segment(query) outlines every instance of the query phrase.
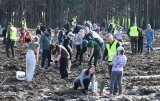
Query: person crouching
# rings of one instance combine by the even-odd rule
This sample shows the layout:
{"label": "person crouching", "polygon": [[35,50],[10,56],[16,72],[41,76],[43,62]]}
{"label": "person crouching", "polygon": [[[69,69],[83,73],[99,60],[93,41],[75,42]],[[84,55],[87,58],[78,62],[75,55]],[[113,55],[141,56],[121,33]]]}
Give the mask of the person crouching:
{"label": "person crouching", "polygon": [[83,94],[86,94],[88,90],[88,87],[91,81],[92,93],[94,93],[94,85],[96,77],[95,78],[96,69],[95,71],[95,67],[96,66],[92,65],[90,66],[86,69],[84,69],[81,73],[76,79],[74,83],[74,89],[78,89],[76,88],[81,87],[82,89]]}

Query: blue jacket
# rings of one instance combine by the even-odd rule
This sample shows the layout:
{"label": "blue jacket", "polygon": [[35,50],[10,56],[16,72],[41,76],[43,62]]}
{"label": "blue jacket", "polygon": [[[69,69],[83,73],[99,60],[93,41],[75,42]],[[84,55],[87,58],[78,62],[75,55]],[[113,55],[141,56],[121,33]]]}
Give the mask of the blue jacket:
{"label": "blue jacket", "polygon": [[147,43],[151,43],[153,41],[154,37],[154,33],[153,29],[148,29],[147,28],[145,37],[147,41]]}
{"label": "blue jacket", "polygon": [[51,36],[52,35],[46,35],[46,33],[44,33],[41,35],[40,44],[40,49],[50,50],[49,49],[49,47],[52,41]]}

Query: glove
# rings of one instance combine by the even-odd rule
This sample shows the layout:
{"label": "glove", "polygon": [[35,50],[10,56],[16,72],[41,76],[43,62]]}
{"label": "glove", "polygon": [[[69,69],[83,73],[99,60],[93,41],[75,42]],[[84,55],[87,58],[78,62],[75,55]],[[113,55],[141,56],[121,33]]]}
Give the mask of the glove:
{"label": "glove", "polygon": [[40,49],[40,53],[43,54],[43,49]]}

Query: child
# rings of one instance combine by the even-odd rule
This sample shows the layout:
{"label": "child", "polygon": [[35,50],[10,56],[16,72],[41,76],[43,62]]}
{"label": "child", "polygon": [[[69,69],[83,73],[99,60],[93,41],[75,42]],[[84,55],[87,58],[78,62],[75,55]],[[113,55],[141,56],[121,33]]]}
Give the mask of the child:
{"label": "child", "polygon": [[31,34],[28,32],[26,32],[25,38],[25,42],[31,42],[31,38],[32,38]]}
{"label": "child", "polygon": [[90,82],[92,82],[91,86],[92,88],[92,93],[94,93],[94,85],[96,77],[95,78],[95,74],[96,70],[95,72],[95,66],[93,65],[91,66],[89,66],[88,69],[84,69],[81,73],[76,79],[74,83],[74,89],[76,89],[80,86],[82,89],[83,94],[86,94],[88,90],[88,85],[89,87]]}
{"label": "child", "polygon": [[127,58],[124,54],[124,48],[121,46],[120,45],[117,49],[117,56],[115,56],[112,62],[112,67],[113,65],[112,69],[110,83],[110,93],[106,95],[109,97],[113,97],[114,85],[114,84],[116,81],[117,79],[119,91],[119,95],[123,94],[122,93],[122,84],[123,70],[124,65],[125,66],[127,59]]}

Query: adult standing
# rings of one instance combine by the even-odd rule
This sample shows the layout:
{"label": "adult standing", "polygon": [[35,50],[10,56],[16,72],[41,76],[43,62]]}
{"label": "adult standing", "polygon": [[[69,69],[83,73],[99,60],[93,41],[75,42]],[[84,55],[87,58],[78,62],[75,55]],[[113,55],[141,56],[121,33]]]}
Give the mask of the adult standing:
{"label": "adult standing", "polygon": [[154,38],[154,32],[152,28],[151,30],[151,25],[149,24],[148,23],[146,33],[145,37],[147,42],[147,52],[148,54],[152,52],[153,52],[153,48],[152,48],[151,44]]}
{"label": "adult standing", "polygon": [[51,56],[51,52],[49,51],[49,47],[52,41],[51,36],[51,29],[47,29],[47,31],[46,31],[41,35],[40,44],[40,51],[42,54],[42,58],[41,67],[44,67],[45,61],[47,57],[48,60],[48,67],[50,67]]}
{"label": "adult standing", "polygon": [[40,29],[40,26],[37,26],[36,31],[36,35],[40,38],[42,33]]}
{"label": "adult standing", "polygon": [[58,34],[58,44],[61,45],[63,44],[65,32],[63,31],[66,29],[62,28]]}
{"label": "adult standing", "polygon": [[102,31],[104,31],[105,33],[106,25],[106,20],[104,19],[102,23]]}
{"label": "adult standing", "polygon": [[138,31],[139,33],[138,28],[135,23],[132,27],[131,26],[127,32],[128,36],[129,35],[131,42],[131,48],[132,54],[136,54],[137,53],[138,41]]}
{"label": "adult standing", "polygon": [[76,63],[78,60],[78,58],[80,54],[81,50],[81,45],[83,40],[84,34],[84,30],[81,29],[76,36],[75,40],[76,50],[77,50],[76,55]]}
{"label": "adult standing", "polygon": [[71,23],[72,25],[77,23],[77,16],[76,16],[71,19]]}
{"label": "adult standing", "polygon": [[14,48],[15,42],[17,38],[16,39],[17,33],[17,29],[14,27],[13,27],[12,23],[9,22],[8,25],[8,29],[6,35],[6,53],[8,58],[10,58],[9,52],[9,48],[11,48],[12,56],[13,59],[15,56]]}
{"label": "adult standing", "polygon": [[143,42],[144,36],[143,35],[143,31],[140,27],[139,29],[138,42],[138,53],[141,54],[142,54],[143,50]]}
{"label": "adult standing", "polygon": [[[106,57],[107,57],[108,65],[108,69],[110,77],[111,78],[112,63],[113,58],[116,56],[117,49],[120,45],[116,39],[115,40],[112,34],[107,34],[106,37],[107,41],[108,41],[106,45],[103,57],[102,61],[103,59],[102,64],[106,63],[105,62]],[[117,83],[115,83],[114,89],[115,87],[114,92],[117,92],[118,88],[117,90]]]}
{"label": "adult standing", "polygon": [[9,28],[6,27],[2,32],[4,38],[3,41],[4,46],[6,43],[6,37],[7,29]]}
{"label": "adult standing", "polygon": [[123,32],[122,34],[122,28],[119,28],[115,36],[116,39],[120,42],[122,42],[122,36]]}
{"label": "adult standing", "polygon": [[70,29],[70,24],[66,19],[65,22],[64,27],[66,35],[69,33]]}
{"label": "adult standing", "polygon": [[21,23],[22,28],[24,26],[26,29],[27,27],[26,20],[23,16]]}
{"label": "adult standing", "polygon": [[107,32],[108,30],[108,33],[112,33],[113,27],[113,22],[112,24],[110,20],[108,26]]}

